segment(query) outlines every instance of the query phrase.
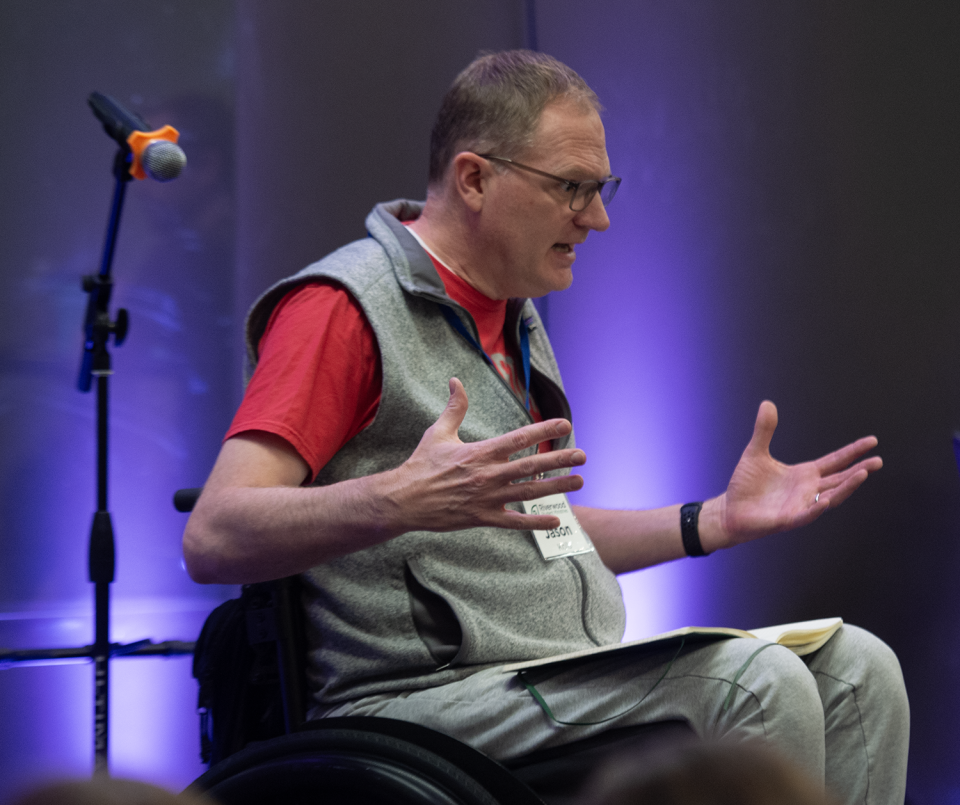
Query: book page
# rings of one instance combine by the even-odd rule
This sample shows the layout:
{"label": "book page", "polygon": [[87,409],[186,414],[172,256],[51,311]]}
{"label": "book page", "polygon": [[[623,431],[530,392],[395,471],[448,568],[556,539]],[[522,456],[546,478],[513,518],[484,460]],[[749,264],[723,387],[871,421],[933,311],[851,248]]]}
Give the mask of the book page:
{"label": "book page", "polygon": [[500,672],[509,673],[539,667],[571,663],[615,652],[630,651],[658,650],[677,643],[684,637],[689,643],[736,637],[753,638],[781,644],[800,656],[818,650],[843,624],[842,618],[834,617],[759,628],[748,631],[725,627],[687,627],[625,643],[615,644],[540,659],[514,663],[503,666]]}
{"label": "book page", "polygon": [[750,630],[751,634],[761,639],[781,644],[789,648],[799,655],[811,653],[819,648],[839,629],[843,622],[840,617],[833,617],[760,628]]}
{"label": "book page", "polygon": [[753,638],[753,635],[745,631],[727,627],[686,627],[676,630],[624,643],[608,645],[550,657],[505,665],[500,671],[506,673],[555,664],[568,663],[621,651],[631,651],[656,650],[679,642],[681,638],[686,638],[688,642],[698,642],[735,637]]}

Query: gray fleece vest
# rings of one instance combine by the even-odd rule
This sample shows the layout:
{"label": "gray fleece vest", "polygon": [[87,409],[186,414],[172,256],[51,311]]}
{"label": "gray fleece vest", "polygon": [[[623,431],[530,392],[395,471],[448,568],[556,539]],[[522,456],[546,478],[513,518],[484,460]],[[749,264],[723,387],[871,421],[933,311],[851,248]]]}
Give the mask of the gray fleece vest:
{"label": "gray fleece vest", "polygon": [[[481,668],[619,642],[625,623],[618,581],[594,553],[544,562],[530,533],[487,527],[447,533],[411,532],[304,572],[305,604],[311,626],[310,672],[318,704],[332,704],[377,693],[426,688],[461,679]],[[348,245],[268,290],[252,308],[247,324],[249,357],[256,363],[256,345],[278,300],[296,284],[323,277],[339,282],[359,301],[376,335],[381,355],[383,378],[381,401],[374,422],[349,442],[321,470],[314,484],[323,485],[393,469],[405,461],[447,404],[449,379],[456,375],[464,384],[470,405],[459,434],[462,442],[482,441],[531,423],[532,419],[507,384],[442,314],[442,305],[452,309],[476,339],[473,318],[448,297],[430,259],[400,222],[417,217],[422,205],[399,200],[375,207],[366,222],[370,237]],[[521,326],[530,326],[531,389],[545,418],[570,415],[554,355],[531,301],[510,300],[505,331],[509,349],[517,346]],[[573,435],[554,444],[555,448],[573,446]]]}

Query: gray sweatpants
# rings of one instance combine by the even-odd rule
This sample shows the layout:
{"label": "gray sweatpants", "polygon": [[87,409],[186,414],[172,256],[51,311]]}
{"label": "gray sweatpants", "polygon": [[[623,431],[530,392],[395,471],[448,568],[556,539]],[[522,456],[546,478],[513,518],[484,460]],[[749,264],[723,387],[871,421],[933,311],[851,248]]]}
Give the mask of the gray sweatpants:
{"label": "gray sweatpants", "polygon": [[847,802],[900,805],[904,802],[909,731],[909,709],[901,671],[895,655],[881,640],[861,629],[846,624],[817,652],[802,658],[777,645],[757,654],[730,691],[735,676],[761,644],[757,640],[731,639],[685,647],[677,656],[676,647],[643,657],[608,656],[534,683],[558,721],[591,722],[619,716],[596,726],[563,726],[550,719],[515,676],[492,667],[459,682],[424,690],[372,696],[320,712],[324,716],[364,715],[394,718],[419,723],[453,736],[496,758],[503,759],[583,738],[609,728],[673,719],[685,720],[702,739],[733,741],[766,739]]}

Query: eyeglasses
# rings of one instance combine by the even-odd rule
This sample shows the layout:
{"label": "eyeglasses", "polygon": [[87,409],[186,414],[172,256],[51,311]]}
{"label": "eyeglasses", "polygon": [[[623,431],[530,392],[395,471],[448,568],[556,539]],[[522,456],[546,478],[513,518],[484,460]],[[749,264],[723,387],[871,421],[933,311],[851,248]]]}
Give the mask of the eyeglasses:
{"label": "eyeglasses", "polygon": [[511,159],[487,154],[477,154],[482,158],[503,162],[527,171],[556,181],[562,184],[566,192],[572,192],[569,206],[572,211],[582,211],[590,204],[595,196],[599,193],[601,201],[605,207],[609,205],[616,193],[622,180],[620,177],[610,176],[602,180],[572,181],[517,162]]}

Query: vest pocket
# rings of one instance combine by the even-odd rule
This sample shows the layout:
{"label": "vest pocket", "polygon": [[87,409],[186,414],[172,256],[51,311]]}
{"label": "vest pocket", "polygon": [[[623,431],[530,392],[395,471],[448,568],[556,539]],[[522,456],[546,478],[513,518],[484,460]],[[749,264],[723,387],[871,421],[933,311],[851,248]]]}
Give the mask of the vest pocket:
{"label": "vest pocket", "polygon": [[440,668],[450,665],[460,650],[463,642],[463,635],[461,625],[449,603],[440,595],[426,587],[423,582],[423,575],[415,558],[406,559],[404,570],[404,579],[409,599],[412,617],[417,633]]}

